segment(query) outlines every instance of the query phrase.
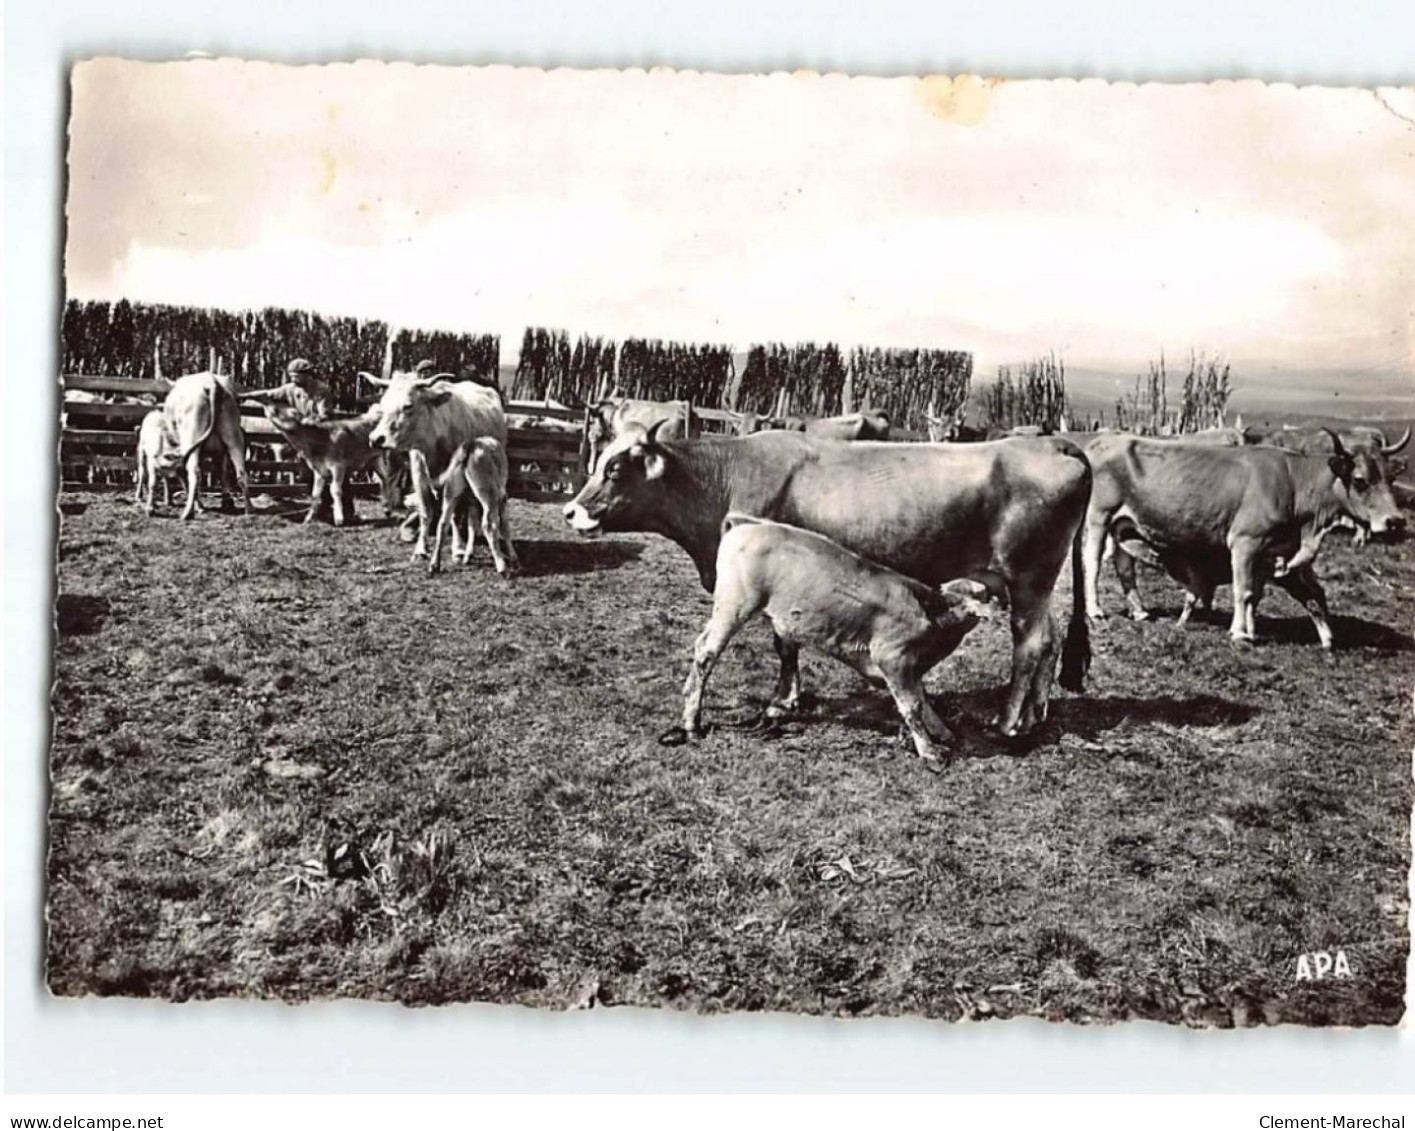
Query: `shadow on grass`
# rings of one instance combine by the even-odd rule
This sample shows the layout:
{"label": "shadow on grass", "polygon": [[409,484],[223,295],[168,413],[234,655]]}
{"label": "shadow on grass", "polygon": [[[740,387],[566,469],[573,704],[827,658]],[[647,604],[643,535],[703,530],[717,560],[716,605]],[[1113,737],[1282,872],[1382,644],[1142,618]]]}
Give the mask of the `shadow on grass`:
{"label": "shadow on grass", "polygon": [[523,540],[515,539],[523,577],[534,577],[586,573],[616,569],[639,559],[645,549],[641,543],[597,540]]}
{"label": "shadow on grass", "polygon": [[100,630],[110,611],[110,603],[106,597],[78,594],[60,594],[56,603],[56,624],[58,635],[62,637],[89,635]]}
{"label": "shadow on grass", "polygon": [[[1392,627],[1356,617],[1336,615],[1329,617],[1335,651],[1365,648],[1391,653],[1415,651],[1415,640],[1410,635]],[[1259,643],[1317,646],[1318,640],[1316,630],[1309,617],[1304,615],[1290,618],[1257,618],[1256,629]]]}

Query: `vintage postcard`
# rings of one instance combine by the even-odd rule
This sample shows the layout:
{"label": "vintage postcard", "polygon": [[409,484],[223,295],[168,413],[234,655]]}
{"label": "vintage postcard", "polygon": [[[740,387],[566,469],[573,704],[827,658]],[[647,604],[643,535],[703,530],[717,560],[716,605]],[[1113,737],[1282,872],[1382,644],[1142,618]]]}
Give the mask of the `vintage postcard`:
{"label": "vintage postcard", "polygon": [[1396,1024],[1406,1002],[1412,781],[1411,428],[1415,413],[1415,90],[1148,84],[418,66],[91,59],[71,70],[62,342],[46,981],[54,994],[505,1003],[1112,1022],[1140,1018],[1201,1027]]}

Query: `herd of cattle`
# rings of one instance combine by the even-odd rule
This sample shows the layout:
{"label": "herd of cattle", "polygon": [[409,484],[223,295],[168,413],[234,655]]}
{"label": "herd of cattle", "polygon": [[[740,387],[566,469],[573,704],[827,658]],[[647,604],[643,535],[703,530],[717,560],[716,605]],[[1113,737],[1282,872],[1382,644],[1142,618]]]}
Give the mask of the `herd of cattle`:
{"label": "herd of cattle", "polygon": [[[888,688],[922,758],[943,758],[952,737],[922,692],[922,680],[979,620],[1006,607],[1012,638],[1011,681],[997,727],[1005,736],[1027,732],[1046,718],[1053,679],[1079,692],[1090,663],[1089,621],[1103,617],[1097,582],[1108,549],[1133,617],[1147,617],[1135,585],[1136,558],[1167,572],[1187,591],[1180,625],[1224,583],[1233,586],[1232,639],[1252,642],[1257,604],[1272,583],[1306,607],[1323,648],[1333,647],[1326,598],[1312,567],[1325,535],[1338,526],[1354,527],[1358,538],[1402,536],[1406,523],[1392,490],[1411,431],[1392,444],[1378,429],[1253,431],[1225,427],[1163,440],[1109,431],[964,437],[960,421],[930,420],[930,442],[890,442],[888,417],[872,410],[823,420],[738,418],[739,436],[704,436],[692,404],[615,399],[586,408],[581,437],[587,481],[563,513],[580,534],[653,531],[686,550],[713,600],[713,616],[695,642],[680,737],[700,734],[702,692],[716,658],[743,623],[762,612],[771,620],[781,673],[767,713],[790,714],[800,699],[799,647],[820,647]],[[380,477],[387,513],[400,501],[393,460],[405,457],[412,481],[408,526],[417,523],[415,555],[439,569],[445,533],[452,528],[454,560],[471,558],[476,510],[498,573],[510,574],[518,565],[507,522],[507,414],[499,389],[420,368],[414,372],[361,373],[382,395],[362,417],[331,418],[295,382],[279,390],[238,393],[229,377],[205,372],[182,377],[138,429],[138,500],[152,513],[156,483],[186,470],[185,520],[197,512],[201,453],[222,455],[224,500],[234,471],[247,512],[250,507],[238,402],[252,398],[315,475],[308,522],[329,487],[336,526],[346,522],[348,474],[369,467]],[[1074,606],[1063,641],[1052,619],[1052,591],[1070,557]]]}

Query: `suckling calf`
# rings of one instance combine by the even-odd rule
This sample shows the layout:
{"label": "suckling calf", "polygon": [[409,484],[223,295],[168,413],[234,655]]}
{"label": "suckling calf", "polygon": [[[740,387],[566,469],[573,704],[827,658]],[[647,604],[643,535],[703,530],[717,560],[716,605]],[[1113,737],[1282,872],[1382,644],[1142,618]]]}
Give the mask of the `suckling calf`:
{"label": "suckling calf", "polygon": [[[480,437],[460,446],[454,453],[445,472],[435,481],[441,495],[441,506],[429,568],[429,574],[440,572],[443,544],[447,529],[451,526],[453,538],[452,557],[465,565],[469,562],[475,542],[475,526],[470,517],[468,490],[480,507],[482,531],[488,543],[497,572],[505,576],[519,565],[510,535],[506,512],[508,463],[504,445],[493,437]],[[458,512],[463,513],[466,527],[465,549],[461,548],[458,525],[454,519]]]}
{"label": "suckling calf", "polygon": [[137,430],[138,434],[136,454],[137,466],[135,500],[150,515],[154,514],[156,484],[160,480],[163,486],[165,507],[171,504],[170,477],[181,472],[181,460],[176,437],[169,433],[164,412],[160,409],[153,409],[143,419]]}
{"label": "suckling calf", "polygon": [[[349,473],[372,466],[382,485],[390,478],[389,453],[371,444],[369,436],[380,421],[377,412],[354,418],[316,420],[308,419],[292,408],[272,403],[265,406],[265,415],[310,468],[314,476],[309,508],[304,522],[313,522],[317,516],[325,490],[329,489],[332,498],[335,526],[344,526],[347,517],[344,487]],[[386,489],[383,494],[384,515],[391,516],[390,500]]]}
{"label": "suckling calf", "polygon": [[712,617],[694,644],[693,663],[685,688],[683,728],[690,737],[701,734],[702,695],[714,664],[733,636],[758,613],[765,612],[780,640],[793,647],[812,645],[850,665],[874,683],[883,682],[893,697],[920,757],[935,762],[945,753],[952,734],[928,703],[921,683],[926,673],[954,651],[970,629],[990,613],[988,586],[969,578],[957,579],[935,589],[861,557],[828,538],[796,527],[734,513],[725,518],[717,559]]}

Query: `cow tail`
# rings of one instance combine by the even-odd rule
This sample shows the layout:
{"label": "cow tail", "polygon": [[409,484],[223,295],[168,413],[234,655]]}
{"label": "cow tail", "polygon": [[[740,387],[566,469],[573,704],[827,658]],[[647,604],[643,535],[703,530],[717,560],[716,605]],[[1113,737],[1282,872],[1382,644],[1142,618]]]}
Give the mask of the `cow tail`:
{"label": "cow tail", "polygon": [[[1081,519],[1071,537],[1071,623],[1065,631],[1065,642],[1061,647],[1061,686],[1069,691],[1080,692],[1085,690],[1085,674],[1091,670],[1091,625],[1085,613],[1085,516],[1091,507],[1091,465],[1087,463],[1085,482],[1085,505],[1081,509]],[[1086,458],[1077,453],[1084,462]]]}
{"label": "cow tail", "polygon": [[195,440],[191,446],[181,453],[179,466],[184,464],[192,452],[199,450],[209,437],[216,424],[221,392],[220,386],[214,381],[211,388],[206,394],[208,414],[208,424],[204,432]]}
{"label": "cow tail", "polygon": [[1084,600],[1083,552],[1086,524],[1084,516],[1073,537],[1072,558],[1073,611],[1062,651],[1059,682],[1066,690],[1078,693],[1083,691],[1085,680],[1092,658],[1089,627]]}

